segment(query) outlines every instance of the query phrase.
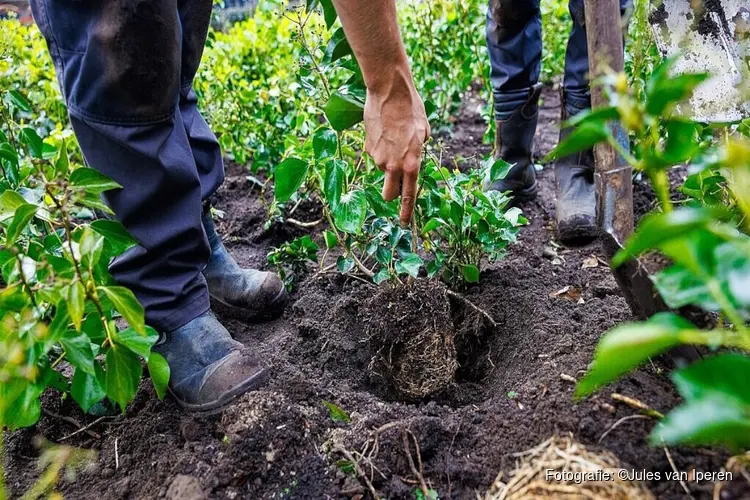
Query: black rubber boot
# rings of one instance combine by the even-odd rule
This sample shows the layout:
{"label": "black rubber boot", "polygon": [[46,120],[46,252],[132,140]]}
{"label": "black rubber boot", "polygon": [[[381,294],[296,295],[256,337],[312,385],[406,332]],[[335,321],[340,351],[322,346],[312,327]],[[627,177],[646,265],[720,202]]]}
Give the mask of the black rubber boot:
{"label": "black rubber boot", "polygon": [[180,328],[162,335],[154,350],[165,357],[170,367],[169,392],[186,411],[208,414],[219,412],[236,398],[249,391],[257,389],[268,381],[268,373],[258,355],[251,349],[233,340],[228,332],[209,310]]}
{"label": "black rubber boot", "polygon": [[528,99],[505,120],[496,120],[495,159],[500,158],[513,165],[505,178],[486,186],[484,190],[511,191],[515,200],[522,201],[533,199],[537,192],[536,174],[532,159],[532,145],[538,121],[538,104],[542,89],[542,84],[535,84],[529,91]]}
{"label": "black rubber boot", "polygon": [[[557,233],[558,237],[561,241],[568,242],[591,240],[598,236],[598,229],[596,221],[596,205],[594,179],[594,159],[593,150],[587,150],[557,160],[555,164],[556,196],[556,211]],[[562,121],[566,120],[584,110],[564,101],[562,115]],[[560,135],[560,141],[564,140],[571,132],[571,127],[561,128]]]}
{"label": "black rubber boot", "polygon": [[273,317],[279,315],[283,310],[288,298],[284,285],[276,273],[241,268],[232,256],[228,253],[215,229],[209,208],[205,208],[203,215],[203,223],[209,242],[211,250],[211,257],[203,273],[206,280],[211,299],[230,307],[241,311],[245,317],[253,318],[264,317]]}

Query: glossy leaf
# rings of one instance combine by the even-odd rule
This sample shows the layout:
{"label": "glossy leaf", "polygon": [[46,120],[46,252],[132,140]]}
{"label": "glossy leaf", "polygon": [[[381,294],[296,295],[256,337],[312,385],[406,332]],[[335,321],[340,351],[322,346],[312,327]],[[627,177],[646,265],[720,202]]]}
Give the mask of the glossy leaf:
{"label": "glossy leaf", "polygon": [[94,354],[91,348],[90,340],[88,336],[79,332],[73,331],[69,331],[61,337],[59,341],[65,350],[65,358],[70,364],[86,373],[90,375],[95,375],[94,366]]}
{"label": "glossy leaf", "polygon": [[424,264],[424,262],[417,254],[409,253],[395,263],[395,269],[398,274],[407,274],[416,278],[418,276],[419,270]]}
{"label": "glossy leaf", "polygon": [[354,267],[355,263],[353,259],[349,257],[339,256],[336,262],[336,266],[338,271],[343,274],[349,273]]}
{"label": "glossy leaf", "polygon": [[31,157],[39,159],[43,158],[43,142],[42,140],[34,129],[29,127],[25,127],[20,130],[19,137],[20,142],[26,146]]}
{"label": "glossy leaf", "polygon": [[69,181],[69,185],[73,188],[82,190],[87,193],[97,195],[103,192],[115,189],[121,188],[122,186],[105,175],[92,168],[82,167],[75,170],[70,174]]}
{"label": "glossy leaf", "polygon": [[750,393],[747,389],[747,383],[750,378],[750,360],[747,356],[738,354],[726,354],[708,358],[675,372],[672,378],[685,402],[669,414],[652,432],[651,441],[656,445],[690,444],[697,445],[710,445],[723,444],[735,450],[750,448]]}
{"label": "glossy leaf", "polygon": [[329,401],[324,400],[323,404],[328,408],[330,417],[334,422],[349,423],[351,420],[348,414],[340,407],[333,403]]}
{"label": "glossy leaf", "polygon": [[105,388],[107,396],[120,406],[121,411],[124,413],[127,406],[135,396],[142,374],[142,366],[139,360],[135,355],[125,348],[114,346],[107,351],[106,358],[106,363]]}
{"label": "glossy leaf", "polygon": [[11,103],[20,110],[24,112],[32,112],[32,108],[27,99],[17,90],[13,89],[13,90],[8,91]]}
{"label": "glossy leaf", "polygon": [[76,330],[80,330],[82,318],[84,313],[86,293],[84,287],[80,281],[75,281],[68,286],[64,295],[65,295],[68,312],[72,321],[75,326]]}
{"label": "glossy leaf", "polygon": [[341,231],[352,234],[358,234],[362,232],[363,226],[365,221],[367,206],[367,201],[364,192],[360,190],[355,190],[347,193],[342,196],[340,202],[334,211],[334,215],[335,223]]}
{"label": "glossy leaf", "polygon": [[165,358],[158,353],[152,352],[148,360],[148,368],[149,374],[158,397],[162,399],[165,397],[170,377],[170,368]]}
{"label": "glossy leaf", "polygon": [[340,91],[336,91],[331,96],[329,100],[323,108],[326,116],[333,129],[337,131],[341,131],[354,126],[362,121],[364,110],[364,104],[351,95],[341,93]]}
{"label": "glossy leaf", "polygon": [[91,222],[90,227],[95,231],[104,237],[106,241],[111,247],[114,255],[119,255],[138,244],[138,243],[124,227],[121,223],[115,220],[102,219]]}
{"label": "glossy leaf", "polygon": [[84,412],[88,412],[94,405],[102,400],[106,395],[104,384],[105,375],[98,362],[95,366],[95,374],[90,374],[83,370],[77,368],[73,376],[70,390],[72,396]]}
{"label": "glossy leaf", "polygon": [[578,126],[547,155],[544,161],[549,161],[565,157],[591,148],[601,142],[605,142],[612,138],[611,133],[606,124],[602,123],[593,123],[585,122]]}
{"label": "glossy leaf", "polygon": [[138,301],[132,291],[127,288],[120,286],[98,286],[97,291],[107,296],[111,301],[116,309],[125,319],[132,328],[138,333],[145,336],[148,335],[146,330],[144,316],[144,309]]}
{"label": "glossy leaf", "polygon": [[320,161],[336,156],[338,145],[338,140],[336,132],[328,128],[319,128],[313,136],[313,149],[316,160]]}
{"label": "glossy leaf", "polygon": [[274,172],[274,182],[275,196],[277,201],[282,202],[288,201],[291,197],[300,187],[304,181],[309,167],[306,161],[292,157],[285,160],[277,166]]}
{"label": "glossy leaf", "polygon": [[14,216],[7,229],[6,240],[6,246],[10,247],[14,245],[21,234],[28,224],[34,217],[38,208],[36,205],[26,203],[18,207],[15,212]]}
{"label": "glossy leaf", "polygon": [[146,331],[145,335],[137,332],[131,327],[112,334],[113,339],[115,343],[124,347],[148,361],[150,360],[151,349],[159,339],[159,335],[152,327],[146,327]]}
{"label": "glossy leaf", "polygon": [[330,64],[345,56],[352,54],[352,50],[346,37],[343,28],[338,28],[333,34],[327,45],[324,57],[324,62]]}
{"label": "glossy leaf", "polygon": [[479,282],[480,274],[479,268],[476,265],[470,264],[463,266],[462,270],[463,276],[465,281],[469,283],[475,283]]}
{"label": "glossy leaf", "polygon": [[346,163],[339,160],[333,160],[326,165],[324,183],[324,193],[326,200],[330,205],[331,209],[335,211],[341,199],[344,188]]}

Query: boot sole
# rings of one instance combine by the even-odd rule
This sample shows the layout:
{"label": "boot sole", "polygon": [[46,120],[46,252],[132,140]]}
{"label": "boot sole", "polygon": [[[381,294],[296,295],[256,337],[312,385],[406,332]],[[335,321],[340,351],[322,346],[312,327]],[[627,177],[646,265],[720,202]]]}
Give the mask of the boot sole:
{"label": "boot sole", "polygon": [[193,404],[184,402],[175,395],[168,386],[168,392],[177,403],[184,411],[196,416],[208,416],[215,415],[220,413],[240,397],[250,391],[258,389],[266,384],[271,377],[267,369],[263,368],[258,372],[241,383],[223,394],[214,401],[202,404]]}

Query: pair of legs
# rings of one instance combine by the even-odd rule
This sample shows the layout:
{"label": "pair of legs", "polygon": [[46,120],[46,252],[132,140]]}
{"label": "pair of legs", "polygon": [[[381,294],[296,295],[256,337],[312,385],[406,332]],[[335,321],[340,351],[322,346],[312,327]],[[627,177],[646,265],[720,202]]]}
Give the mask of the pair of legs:
{"label": "pair of legs", "polygon": [[223,247],[204,203],[225,179],[220,145],[197,109],[197,98],[191,87],[201,58],[211,16],[212,0],[111,0],[91,1],[31,0],[34,17],[48,44],[75,133],[87,163],[117,181],[124,188],[106,193],[105,200],[122,223],[140,244],[115,260],[110,269],[118,283],[130,288],[145,308],[147,322],[165,335],[166,341],[158,348],[166,355],[172,369],[171,387],[181,402],[200,406],[210,403],[242,381],[224,379],[207,395],[207,376],[218,373],[216,363],[225,366],[230,355],[234,372],[240,372],[240,347],[210,313],[210,297],[231,305],[261,313],[284,302],[283,284],[273,275],[239,268]]}
{"label": "pair of legs", "polygon": [[[535,173],[531,157],[532,142],[536,128],[541,87],[538,82],[540,73],[542,50],[542,21],[539,0],[490,0],[487,17],[486,35],[491,67],[491,79],[494,97],[495,120],[497,124],[496,155],[515,165],[506,178],[489,188],[505,191],[510,190],[519,199],[529,199],[536,195]],[[569,240],[596,236],[595,207],[593,184],[593,155],[588,152],[560,160],[556,165],[557,211],[558,234],[562,240]],[[569,10],[574,23],[567,44],[563,85],[563,119],[590,107],[589,70],[584,4],[584,0],[569,0]],[[621,9],[624,14],[631,0],[621,0]],[[563,136],[570,131],[560,131]]]}

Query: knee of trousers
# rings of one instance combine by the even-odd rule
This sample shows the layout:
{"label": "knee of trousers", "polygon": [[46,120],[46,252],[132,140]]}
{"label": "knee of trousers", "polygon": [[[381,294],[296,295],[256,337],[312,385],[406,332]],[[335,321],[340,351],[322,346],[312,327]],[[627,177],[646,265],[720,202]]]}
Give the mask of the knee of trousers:
{"label": "knee of trousers", "polygon": [[528,23],[536,18],[540,15],[540,0],[490,0],[488,15],[488,19],[487,34],[489,39],[499,43],[511,38],[519,33],[525,28]]}
{"label": "knee of trousers", "polygon": [[113,0],[105,5],[98,2],[61,2],[49,0],[33,0],[34,17],[49,47],[67,105],[71,114],[93,121],[112,124],[135,124],[154,123],[171,119],[179,99],[181,55],[181,34],[176,0],[148,2],[135,2],[128,0]]}

